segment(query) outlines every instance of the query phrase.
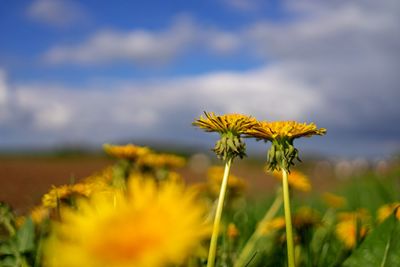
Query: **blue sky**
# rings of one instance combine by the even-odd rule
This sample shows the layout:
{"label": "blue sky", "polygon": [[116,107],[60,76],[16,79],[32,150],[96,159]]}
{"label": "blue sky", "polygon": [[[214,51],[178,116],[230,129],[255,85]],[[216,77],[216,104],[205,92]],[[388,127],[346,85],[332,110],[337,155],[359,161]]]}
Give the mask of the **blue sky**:
{"label": "blue sky", "polygon": [[390,154],[400,150],[400,107],[397,102],[400,97],[398,70],[400,66],[399,10],[400,2],[393,0],[376,1],[372,0],[284,0],[278,1],[242,0],[185,1],[118,1],[33,0],[29,1],[1,1],[0,18],[0,148],[49,147],[62,144],[85,143],[95,145],[122,140],[153,140],[191,144],[211,143],[216,137],[207,135],[190,126],[191,121],[205,110],[221,113],[238,112],[249,114],[263,120],[295,120],[313,122],[329,129],[326,137],[300,141],[305,150],[337,155],[373,156]]}

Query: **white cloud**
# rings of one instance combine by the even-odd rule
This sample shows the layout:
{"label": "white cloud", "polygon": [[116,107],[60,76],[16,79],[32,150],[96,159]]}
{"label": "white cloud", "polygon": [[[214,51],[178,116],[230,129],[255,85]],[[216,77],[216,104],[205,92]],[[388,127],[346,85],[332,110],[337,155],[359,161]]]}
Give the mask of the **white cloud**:
{"label": "white cloud", "polygon": [[63,26],[75,25],[84,21],[87,17],[82,7],[76,2],[64,0],[35,0],[28,8],[27,12],[30,17],[35,20],[52,26]]}
{"label": "white cloud", "polygon": [[158,64],[183,53],[193,45],[197,47],[201,45],[217,54],[254,51],[254,55],[268,60],[268,65],[245,72],[214,72],[206,74],[140,83],[133,81],[121,82],[108,86],[73,88],[44,84],[16,84],[15,104],[25,123],[43,135],[53,128],[61,138],[91,138],[102,141],[120,137],[157,137],[168,136],[179,140],[190,137],[190,122],[204,110],[210,110],[218,112],[241,112],[254,115],[261,119],[294,119],[304,121],[315,121],[328,130],[327,140],[331,142],[330,148],[338,150],[342,144],[343,150],[360,149],[367,143],[366,152],[371,147],[388,151],[399,143],[400,127],[394,124],[400,113],[399,99],[400,37],[398,33],[400,2],[391,0],[379,1],[314,1],[312,6],[306,1],[287,0],[288,9],[298,15],[291,20],[278,23],[261,21],[231,33],[217,28],[196,24],[189,19],[177,21],[163,31],[157,32],[135,30],[127,33],[104,32],[93,36],[81,45],[60,47],[47,54],[48,59],[55,63],[88,63],[109,62],[126,58],[137,63],[143,61]]}
{"label": "white cloud", "polygon": [[178,16],[168,28],[160,31],[151,31],[140,29],[124,32],[113,30],[105,30],[97,32],[81,43],[74,45],[59,45],[51,48],[45,53],[44,57],[45,61],[55,64],[65,63],[84,64],[100,64],[111,63],[117,61],[129,61],[135,64],[146,65],[157,65],[164,64],[189,51],[197,49],[202,50],[206,50],[220,54],[228,54],[237,50],[240,45],[240,41],[239,36],[224,31],[209,27],[198,25],[188,16]]}

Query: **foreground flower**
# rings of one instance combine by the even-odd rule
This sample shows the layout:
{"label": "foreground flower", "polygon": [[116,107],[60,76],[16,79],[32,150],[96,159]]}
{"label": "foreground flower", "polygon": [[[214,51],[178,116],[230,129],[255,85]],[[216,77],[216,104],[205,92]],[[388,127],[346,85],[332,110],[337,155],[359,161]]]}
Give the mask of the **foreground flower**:
{"label": "foreground flower", "polygon": [[377,218],[380,223],[387,219],[391,214],[395,213],[396,218],[399,220],[400,220],[400,202],[396,202],[396,203],[387,204],[380,207],[377,212]]}
{"label": "foreground flower", "polygon": [[145,155],[151,153],[151,151],[148,147],[144,147],[138,146],[132,144],[122,145],[115,145],[105,144],[103,147],[105,152],[110,155],[117,158],[122,159],[132,160],[136,160],[140,157]]}
{"label": "foreground flower", "polygon": [[[309,192],[311,189],[311,185],[310,181],[306,175],[298,171],[291,171],[288,175],[288,179],[289,187],[301,191],[305,192]],[[282,180],[282,175],[278,172],[276,170],[273,174],[275,178]]]}
{"label": "foreground flower", "polygon": [[62,223],[54,225],[54,230],[45,248],[45,266],[64,267],[155,267],[182,264],[186,258],[209,232],[207,226],[203,223],[204,207],[197,202],[194,192],[174,183],[165,183],[159,186],[152,180],[132,179],[128,188],[128,196],[123,194],[119,191],[95,195],[88,201],[78,201],[78,211],[68,210],[64,211]]}
{"label": "foreground flower", "polygon": [[245,145],[241,138],[241,135],[244,134],[252,128],[256,124],[256,120],[252,117],[240,114],[234,114],[216,115],[212,112],[210,113],[204,112],[205,117],[202,116],[193,123],[193,125],[205,130],[208,132],[218,132],[220,135],[220,140],[215,144],[214,151],[218,157],[224,160],[238,156],[242,158],[245,154]]}

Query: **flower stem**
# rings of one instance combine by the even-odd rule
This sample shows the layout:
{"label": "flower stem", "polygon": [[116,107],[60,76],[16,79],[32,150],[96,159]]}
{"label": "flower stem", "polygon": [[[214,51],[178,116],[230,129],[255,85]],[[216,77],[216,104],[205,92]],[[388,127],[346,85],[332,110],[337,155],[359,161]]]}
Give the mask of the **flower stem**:
{"label": "flower stem", "polygon": [[215,263],[216,251],[220,225],[223,207],[225,195],[226,195],[226,191],[229,174],[230,169],[232,161],[232,157],[226,161],[223,179],[221,185],[216,212],[214,221],[212,234],[210,243],[208,259],[207,263],[207,267],[214,267]]}
{"label": "flower stem", "polygon": [[291,218],[290,199],[289,194],[288,177],[288,173],[286,169],[282,168],[282,174],[283,190],[284,208],[286,228],[287,249],[288,255],[288,267],[295,267],[295,256],[294,251],[293,232]]}
{"label": "flower stem", "polygon": [[257,228],[249,239],[244,247],[241,252],[234,266],[239,267],[246,266],[248,260],[252,252],[254,252],[254,248],[255,248],[259,240],[262,236],[263,227],[263,223],[271,220],[276,214],[279,210],[282,204],[282,190],[279,190],[274,201],[268,211],[267,211],[262,219],[258,224]]}

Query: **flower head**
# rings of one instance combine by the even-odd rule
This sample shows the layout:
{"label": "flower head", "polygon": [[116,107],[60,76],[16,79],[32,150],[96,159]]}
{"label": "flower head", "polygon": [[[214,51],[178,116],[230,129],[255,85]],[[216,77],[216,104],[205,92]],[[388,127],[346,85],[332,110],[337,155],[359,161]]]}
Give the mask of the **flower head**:
{"label": "flower head", "polygon": [[240,114],[234,114],[216,115],[212,112],[208,113],[204,111],[205,117],[202,116],[193,123],[194,126],[197,126],[209,132],[218,132],[222,134],[224,133],[231,132],[234,134],[244,134],[256,124],[256,120],[252,117]]}
{"label": "flower head", "polygon": [[341,208],[345,206],[347,202],[345,198],[341,196],[332,193],[326,192],[322,195],[323,202],[324,201],[327,206],[336,209]]}
{"label": "flower head", "polygon": [[[210,191],[215,195],[218,195],[220,190],[223,175],[224,171],[223,167],[219,166],[214,166],[209,168],[207,173],[208,179],[208,183]],[[247,186],[246,182],[243,179],[236,176],[230,173],[228,181],[227,186],[228,193],[230,197],[236,197],[242,195],[245,190]]]}
{"label": "flower head", "polygon": [[45,257],[44,266],[71,267],[97,267],[102,266],[125,267],[155,267],[182,264],[185,259],[196,247],[203,237],[209,234],[209,229],[204,223],[204,207],[197,202],[194,192],[174,183],[164,183],[157,186],[156,182],[150,179],[146,180],[137,178],[130,180],[127,195],[120,191],[95,194],[88,200],[82,200],[77,203],[77,210],[63,210],[62,222],[54,225],[54,229],[45,247]]}
{"label": "flower head", "polygon": [[284,169],[289,171],[290,166],[294,164],[295,159],[299,160],[298,151],[293,145],[293,140],[302,137],[310,137],[314,135],[323,135],[326,133],[326,129],[322,128],[318,129],[314,123],[306,124],[308,123],[299,123],[295,121],[286,121],[268,122],[264,121],[258,123],[246,132],[248,136],[256,138],[260,140],[271,141],[272,145],[268,152],[268,159],[267,166],[269,170]]}
{"label": "flower head", "polygon": [[368,223],[370,216],[368,212],[363,209],[353,212],[345,212],[339,213],[338,217],[339,221],[336,226],[336,235],[338,239],[342,241],[348,249],[353,249],[357,244],[361,240],[366,236],[368,229]]}
{"label": "flower head", "polygon": [[260,226],[262,230],[262,234],[264,235],[268,235],[285,228],[285,221],[284,217],[281,216],[270,220],[261,222],[261,224]]}
{"label": "flower head", "polygon": [[295,121],[282,121],[270,122],[262,121],[250,129],[248,132],[249,135],[260,139],[264,139],[272,142],[273,140],[280,139],[288,139],[292,140],[296,138],[305,137],[310,137],[313,135],[323,135],[326,133],[326,129],[322,128],[318,129],[314,123],[306,124],[308,123],[299,123]]}
{"label": "flower head", "polygon": [[138,159],[138,165],[145,168],[158,169],[164,169],[179,168],[184,166],[186,162],[184,158],[179,156],[170,154],[154,153],[149,153]]}
{"label": "flower head", "polygon": [[[311,185],[310,181],[307,176],[299,171],[292,170],[288,175],[288,182],[290,187],[299,190],[299,191],[308,192],[311,190]],[[275,178],[282,180],[282,177],[280,173],[274,170],[273,174]]]}
{"label": "flower head", "polygon": [[132,144],[122,145],[120,146],[116,145],[105,144],[103,147],[106,153],[112,156],[117,158],[131,160],[135,160],[142,156],[150,153],[151,151],[148,147],[144,147],[138,146]]}
{"label": "flower head", "polygon": [[380,223],[387,219],[391,214],[395,213],[396,218],[399,220],[400,220],[400,202],[395,202],[397,203],[392,203],[384,205],[379,208],[377,212],[377,218]]}
{"label": "flower head", "polygon": [[217,155],[217,156],[223,160],[232,159],[238,155],[241,159],[245,154],[245,145],[241,138],[241,134],[245,134],[249,130],[256,124],[256,120],[252,117],[240,114],[234,114],[216,115],[212,112],[210,113],[204,112],[205,117],[202,116],[198,119],[193,122],[193,125],[203,129],[208,132],[218,132],[220,135],[220,140],[216,144],[213,150]]}
{"label": "flower head", "polygon": [[237,238],[239,235],[239,231],[234,223],[229,223],[227,229],[227,234],[228,238],[233,239]]}

